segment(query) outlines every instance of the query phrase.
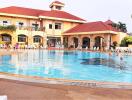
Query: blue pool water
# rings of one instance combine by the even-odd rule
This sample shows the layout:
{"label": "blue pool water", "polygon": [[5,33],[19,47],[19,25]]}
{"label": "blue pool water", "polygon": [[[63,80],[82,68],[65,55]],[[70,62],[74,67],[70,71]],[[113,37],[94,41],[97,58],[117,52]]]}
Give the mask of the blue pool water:
{"label": "blue pool water", "polygon": [[117,82],[125,82],[132,83],[132,56],[122,55],[123,59],[121,62],[120,58],[120,54],[118,57],[115,53],[111,56],[105,53],[86,52],[76,51],[64,51],[62,50],[58,51],[38,50],[23,50],[22,53],[7,55],[0,56],[0,72],[4,72],[8,73],[25,75],[32,76],[36,76],[48,78],[68,79],[69,80],[93,80],[98,81]]}

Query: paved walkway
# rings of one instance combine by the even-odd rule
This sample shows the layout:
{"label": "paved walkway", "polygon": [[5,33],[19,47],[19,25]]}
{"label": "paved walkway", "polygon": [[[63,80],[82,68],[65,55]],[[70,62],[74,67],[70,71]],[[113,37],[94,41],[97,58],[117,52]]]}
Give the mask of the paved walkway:
{"label": "paved walkway", "polygon": [[38,84],[30,83],[15,81],[8,80],[2,79],[0,79],[0,95],[6,95],[8,96],[8,100],[132,100],[132,90],[113,89],[109,89],[95,88],[88,88],[72,86],[53,85],[43,84]]}

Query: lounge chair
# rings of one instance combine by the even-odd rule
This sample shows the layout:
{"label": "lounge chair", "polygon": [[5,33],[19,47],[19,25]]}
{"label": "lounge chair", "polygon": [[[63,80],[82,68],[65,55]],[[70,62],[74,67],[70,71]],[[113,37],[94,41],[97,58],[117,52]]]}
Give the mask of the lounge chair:
{"label": "lounge chair", "polygon": [[97,47],[96,50],[99,51],[99,47]]}
{"label": "lounge chair", "polygon": [[98,49],[95,47],[93,47],[93,50],[96,51]]}
{"label": "lounge chair", "polygon": [[5,95],[1,96],[0,95],[0,100],[7,100],[7,96]]}

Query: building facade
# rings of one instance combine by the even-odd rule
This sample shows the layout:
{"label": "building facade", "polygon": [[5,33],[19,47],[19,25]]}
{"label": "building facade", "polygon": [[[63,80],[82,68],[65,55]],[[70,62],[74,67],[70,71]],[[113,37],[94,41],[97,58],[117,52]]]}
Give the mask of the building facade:
{"label": "building facade", "polygon": [[[28,8],[18,7],[13,6],[4,8],[0,8],[0,41],[14,45],[18,43],[19,45],[23,44],[30,45],[28,44],[35,45],[41,45],[51,47],[56,47],[59,45],[63,45],[66,47],[68,47],[72,45],[76,48],[80,46],[82,47],[86,47],[90,48],[96,45],[100,47],[102,47],[104,44],[102,43],[106,43],[105,46],[106,45],[108,48],[113,41],[117,41],[119,43],[121,40],[125,35],[121,35],[122,33],[114,29],[102,22],[91,23],[87,23],[84,19],[78,17],[64,11],[63,10],[63,6],[64,8],[65,4],[58,1],[57,1],[50,3],[50,11],[41,10]],[[16,27],[16,30],[11,30],[12,25]]]}
{"label": "building facade", "polygon": [[0,41],[9,42],[13,45],[17,44],[15,43],[24,44],[38,44],[47,45],[53,47],[54,47],[58,44],[60,44],[63,40],[62,32],[63,33],[66,31],[79,24],[81,24],[85,22],[85,20],[63,11],[64,4],[60,2],[56,1],[50,5],[50,9],[52,10],[48,11],[40,10],[27,8],[17,7],[12,6],[12,7],[1,8],[0,11],[0,23],[1,27],[4,27],[12,25],[16,26],[17,29],[15,31],[7,30],[0,29]]}

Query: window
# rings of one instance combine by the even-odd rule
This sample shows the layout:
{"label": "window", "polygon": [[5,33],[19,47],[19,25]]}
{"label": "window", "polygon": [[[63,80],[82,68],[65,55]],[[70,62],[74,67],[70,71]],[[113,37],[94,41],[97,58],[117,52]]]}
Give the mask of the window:
{"label": "window", "polygon": [[52,24],[49,24],[49,29],[52,29]]}
{"label": "window", "polygon": [[22,22],[18,22],[16,23],[18,28],[21,29],[24,25],[24,23]]}
{"label": "window", "polygon": [[36,24],[32,24],[32,27],[33,31],[37,31],[38,30],[38,26],[40,25]]}
{"label": "window", "polygon": [[55,29],[61,29],[61,23],[55,23]]}
{"label": "window", "polygon": [[11,40],[11,36],[7,35],[2,35],[2,41],[5,41],[10,42]]}
{"label": "window", "polygon": [[19,22],[19,27],[21,27],[25,24],[23,22]]}
{"label": "window", "polygon": [[34,36],[34,43],[40,43],[41,41],[41,37],[39,36]]}
{"label": "window", "polygon": [[61,10],[61,7],[60,6],[56,6],[57,11],[58,10]]}
{"label": "window", "polygon": [[9,23],[7,21],[3,21],[3,26],[5,26]]}
{"label": "window", "polygon": [[26,42],[26,36],[24,35],[19,35],[18,38],[18,42]]}

